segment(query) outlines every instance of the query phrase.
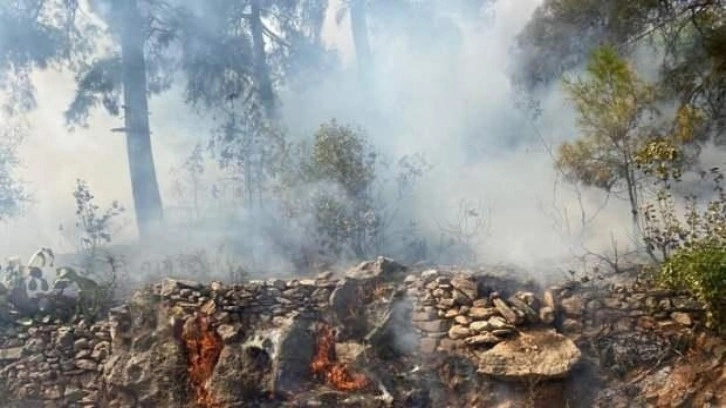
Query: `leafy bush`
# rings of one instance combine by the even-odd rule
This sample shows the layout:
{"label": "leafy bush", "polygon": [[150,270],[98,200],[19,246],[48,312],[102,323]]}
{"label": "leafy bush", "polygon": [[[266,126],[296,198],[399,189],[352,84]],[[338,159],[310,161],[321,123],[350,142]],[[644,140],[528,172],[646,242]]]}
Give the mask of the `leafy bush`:
{"label": "leafy bush", "polygon": [[[645,241],[650,248],[660,254],[664,261],[655,277],[660,283],[669,287],[688,290],[706,305],[709,317],[708,324],[719,331],[726,331],[726,250],[726,193],[722,185],[723,175],[716,169],[711,169],[710,173],[713,180],[715,197],[708,201],[704,207],[699,207],[699,200],[695,195],[687,198],[683,216],[679,216],[678,208],[669,188],[666,184],[658,194],[657,202],[645,205]],[[700,174],[705,178],[707,172]]]}
{"label": "leafy bush", "polygon": [[676,288],[686,288],[706,305],[709,326],[721,332],[726,334],[726,245],[715,240],[699,241],[690,247],[684,248],[674,253],[662,266],[658,278],[663,284]]}

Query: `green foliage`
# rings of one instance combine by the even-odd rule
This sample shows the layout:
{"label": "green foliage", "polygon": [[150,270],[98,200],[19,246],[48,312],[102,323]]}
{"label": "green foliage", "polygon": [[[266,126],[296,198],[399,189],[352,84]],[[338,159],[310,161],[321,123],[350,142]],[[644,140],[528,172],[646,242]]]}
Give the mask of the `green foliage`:
{"label": "green foliage", "polygon": [[[79,179],[73,194],[76,204],[76,229],[78,233],[79,253],[81,257],[80,273],[98,280],[99,292],[92,295],[99,302],[104,303],[110,300],[123,270],[123,260],[113,254],[107,249],[107,245],[111,242],[114,231],[115,223],[125,210],[118,202],[114,201],[107,209],[103,210],[95,202],[95,198],[85,181]],[[90,310],[101,310],[93,305]],[[70,276],[75,276],[76,273],[74,269]]]}
{"label": "green foliage", "polygon": [[112,239],[111,230],[112,224],[115,219],[124,212],[124,208],[115,200],[105,211],[101,211],[100,207],[95,203],[95,199],[85,181],[78,179],[76,187],[73,193],[76,204],[76,213],[77,219],[76,226],[81,233],[80,242],[82,248],[87,251],[94,253],[104,245],[110,243]]}
{"label": "green foliage", "polygon": [[663,259],[667,259],[675,252],[681,249],[694,247],[701,242],[705,242],[726,244],[726,194],[722,185],[723,175],[715,168],[701,174],[702,179],[710,174],[712,180],[714,197],[707,201],[706,206],[699,206],[699,196],[687,196],[683,213],[678,208],[670,189],[665,185],[658,193],[656,202],[647,203],[644,207],[645,235],[645,241],[650,247],[661,255]]}
{"label": "green foliage", "polygon": [[577,123],[582,133],[581,137],[572,142],[566,142],[559,146],[555,166],[572,182],[592,186],[611,192],[624,192],[630,204],[634,229],[639,230],[640,175],[636,159],[638,153],[650,142],[655,134],[650,113],[655,113],[655,88],[641,81],[631,66],[619,56],[616,50],[608,45],[594,51],[587,67],[585,79],[565,80],[565,88],[575,105],[578,115]]}
{"label": "green foliage", "polygon": [[586,72],[586,79],[565,82],[565,88],[574,103],[578,113],[578,124],[583,136],[572,143],[565,143],[560,146],[556,164],[565,171],[572,181],[578,181],[587,185],[609,190],[623,182],[631,183],[634,155],[651,136],[646,130],[647,113],[654,111],[655,93],[653,87],[642,82],[630,66],[618,56],[616,51],[610,47],[604,47],[597,50],[592,56]]}
{"label": "green foliage", "polygon": [[675,253],[662,265],[659,277],[660,282],[670,287],[677,288],[686,288],[705,304],[708,315],[708,325],[720,332],[726,333],[726,244],[717,240],[701,240],[688,247],[682,248]]}
{"label": "green foliage", "polygon": [[709,316],[709,324],[716,329],[722,331],[726,330],[726,241],[726,193],[722,185],[724,176],[715,168],[701,174],[704,179],[709,174],[712,179],[714,196],[703,205],[699,205],[699,197],[691,196],[686,199],[685,211],[681,212],[667,186],[661,188],[656,203],[648,203],[645,207],[645,239],[647,244],[661,255],[664,261],[656,275],[657,280],[666,286],[681,289],[687,289],[706,305]]}
{"label": "green foliage", "polygon": [[[391,239],[397,232],[404,237],[396,240],[395,245],[405,246],[405,239],[413,239],[420,249],[420,241],[410,234],[393,231],[393,221],[398,211],[396,198],[402,200],[430,167],[421,155],[405,156],[396,162],[396,168],[390,179],[386,177],[386,168],[381,154],[374,149],[364,132],[333,120],[320,126],[310,145],[303,143],[288,147],[285,155],[279,157],[284,161],[280,175],[280,186],[275,190],[283,203],[286,218],[302,226],[315,244],[315,254],[308,257],[339,260],[343,258],[362,259],[381,254],[385,251],[392,251]],[[388,197],[390,202],[384,204],[383,197]]]}
{"label": "green foliage", "polygon": [[321,126],[314,136],[312,149],[301,148],[300,152],[304,155],[300,162],[299,176],[314,190],[302,207],[303,213],[312,214],[316,240],[324,251],[334,256],[346,255],[362,258],[372,253],[375,239],[378,234],[382,215],[374,207],[372,186],[376,178],[377,155],[362,132],[338,123],[334,120]]}
{"label": "green foliage", "polygon": [[310,180],[314,182],[321,181],[333,182],[342,187],[350,197],[361,197],[366,194],[375,178],[375,169],[377,156],[361,131],[357,131],[348,126],[340,125],[334,120],[327,124],[323,124],[314,136],[314,142],[309,165],[306,169]]}
{"label": "green foliage", "polygon": [[694,106],[703,111],[705,125],[696,136],[701,142],[711,136],[723,143],[725,105],[720,102],[726,94],[726,66],[723,51],[726,47],[726,9],[722,0],[698,2],[670,0],[616,0],[607,2],[592,0],[545,0],[537,9],[518,38],[520,64],[514,80],[528,90],[557,81],[567,71],[582,65],[592,51],[604,43],[612,44],[625,54],[633,54],[642,45],[653,46],[661,57],[659,85],[670,100],[675,100],[685,106]]}

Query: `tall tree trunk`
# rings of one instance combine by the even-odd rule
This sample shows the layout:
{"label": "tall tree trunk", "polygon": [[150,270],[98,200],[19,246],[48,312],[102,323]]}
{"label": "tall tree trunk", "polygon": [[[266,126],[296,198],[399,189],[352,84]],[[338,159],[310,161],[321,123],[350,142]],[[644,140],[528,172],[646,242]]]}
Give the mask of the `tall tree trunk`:
{"label": "tall tree trunk", "polygon": [[147,85],[144,50],[144,35],[143,22],[138,7],[137,0],[120,0],[121,14],[121,38],[125,123],[127,139],[127,151],[137,225],[141,239],[147,238],[163,219],[162,205],[157,181],[151,143],[148,116]]}
{"label": "tall tree trunk", "polygon": [[350,15],[352,35],[356,54],[356,59],[361,83],[365,90],[370,84],[371,68],[371,54],[368,33],[368,29],[365,2],[367,0],[351,0],[350,5]]}
{"label": "tall tree trunk", "polygon": [[276,112],[274,96],[269,69],[266,59],[266,55],[262,20],[260,10],[260,0],[251,0],[250,22],[253,45],[254,61],[254,72],[260,98],[268,118],[275,118]]}

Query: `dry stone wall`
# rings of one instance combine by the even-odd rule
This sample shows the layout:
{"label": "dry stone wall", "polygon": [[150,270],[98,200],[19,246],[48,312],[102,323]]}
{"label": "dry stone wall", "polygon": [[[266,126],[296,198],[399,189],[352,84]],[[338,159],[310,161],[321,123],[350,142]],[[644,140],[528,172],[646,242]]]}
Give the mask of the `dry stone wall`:
{"label": "dry stone wall", "polygon": [[475,362],[480,373],[507,380],[560,378],[568,374],[586,349],[599,355],[604,365],[619,370],[667,357],[663,355],[688,340],[689,333],[703,322],[701,306],[681,292],[643,290],[623,285],[603,289],[572,283],[545,289],[508,279],[447,270],[412,271],[383,258],[357,266],[342,279],[325,272],[313,279],[254,281],[241,285],[208,284],[170,279],[137,293],[126,305],[111,310],[109,319],[91,324],[81,319],[62,321],[48,314],[16,319],[0,326],[0,406],[84,407],[185,406],[192,400],[203,406],[244,406],[245,398],[290,398],[315,380],[309,370],[317,349],[321,324],[336,327],[335,342],[357,341],[367,346],[386,338],[391,331],[410,330],[416,343],[412,351],[419,356],[450,354],[463,355]]}

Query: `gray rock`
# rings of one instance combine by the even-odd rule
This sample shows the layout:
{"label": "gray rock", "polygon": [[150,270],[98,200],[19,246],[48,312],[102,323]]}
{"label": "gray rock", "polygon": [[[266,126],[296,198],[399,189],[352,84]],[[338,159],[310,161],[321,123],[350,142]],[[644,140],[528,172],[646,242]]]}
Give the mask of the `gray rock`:
{"label": "gray rock", "polygon": [[18,360],[23,357],[23,353],[24,347],[14,347],[8,348],[0,349],[0,361],[13,361]]}
{"label": "gray rock", "polygon": [[75,361],[75,366],[79,369],[87,371],[97,371],[98,367],[98,365],[95,361],[88,359],[82,358]]}
{"label": "gray rock", "polygon": [[231,345],[223,349],[210,381],[210,391],[221,406],[233,406],[260,396],[273,393],[294,394],[311,379],[309,372],[311,363],[315,350],[315,338],[314,329],[310,320],[296,317],[286,319],[283,326],[270,329],[257,331],[254,336],[242,343]]}

